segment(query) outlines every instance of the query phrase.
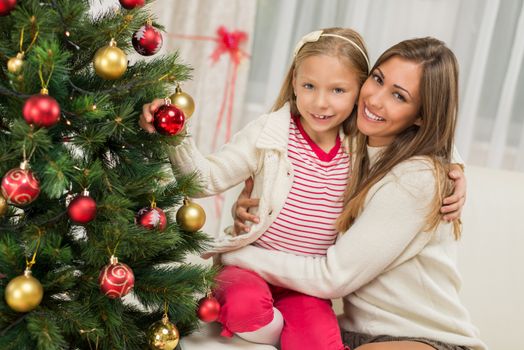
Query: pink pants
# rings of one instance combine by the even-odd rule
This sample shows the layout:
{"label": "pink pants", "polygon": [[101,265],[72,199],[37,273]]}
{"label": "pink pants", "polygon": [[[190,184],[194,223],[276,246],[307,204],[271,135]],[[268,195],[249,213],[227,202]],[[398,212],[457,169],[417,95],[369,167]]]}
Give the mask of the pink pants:
{"label": "pink pants", "polygon": [[217,286],[214,293],[221,306],[221,310],[218,321],[223,325],[222,336],[231,337],[233,333],[254,331],[270,323],[273,319],[273,307],[277,308],[284,317],[284,325],[281,335],[281,350],[338,350],[345,349],[342,340],[336,316],[331,306],[331,301],[318,298],[280,287],[273,286],[264,281],[257,273],[234,266],[226,266],[217,276]]}

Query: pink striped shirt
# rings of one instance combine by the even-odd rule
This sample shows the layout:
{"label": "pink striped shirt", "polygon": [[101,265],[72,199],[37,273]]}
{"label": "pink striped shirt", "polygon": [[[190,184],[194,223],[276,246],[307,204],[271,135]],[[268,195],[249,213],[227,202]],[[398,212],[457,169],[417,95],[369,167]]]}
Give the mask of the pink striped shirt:
{"label": "pink striped shirt", "polygon": [[325,255],[327,250],[336,241],[337,235],[334,223],[342,211],[343,205],[342,198],[348,179],[349,156],[345,152],[337,135],[336,145],[327,153],[317,146],[304,130],[298,118],[291,118],[288,146],[288,157],[294,169],[294,177],[291,190],[281,211],[267,230],[253,245],[268,249],[288,252],[298,255],[307,255],[320,256]]}

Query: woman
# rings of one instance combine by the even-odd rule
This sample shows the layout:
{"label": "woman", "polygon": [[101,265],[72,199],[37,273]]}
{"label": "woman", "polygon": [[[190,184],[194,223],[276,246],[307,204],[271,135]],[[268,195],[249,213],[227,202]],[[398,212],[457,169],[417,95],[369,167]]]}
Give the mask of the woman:
{"label": "woman", "polygon": [[322,298],[344,297],[344,316],[341,323],[346,343],[352,348],[363,350],[427,349],[485,349],[485,345],[478,339],[476,328],[470,323],[468,314],[458,298],[460,281],[455,258],[460,229],[458,220],[448,223],[441,220],[440,206],[444,197],[452,192],[452,186],[446,176],[450,163],[458,104],[458,69],[455,55],[441,42],[431,37],[404,41],[387,50],[378,60],[360,92],[357,117],[354,121],[353,167],[345,196],[346,205],[337,223],[340,232],[346,231],[328,251],[326,257],[305,257],[250,246],[222,255],[222,263],[254,270],[270,283]]}

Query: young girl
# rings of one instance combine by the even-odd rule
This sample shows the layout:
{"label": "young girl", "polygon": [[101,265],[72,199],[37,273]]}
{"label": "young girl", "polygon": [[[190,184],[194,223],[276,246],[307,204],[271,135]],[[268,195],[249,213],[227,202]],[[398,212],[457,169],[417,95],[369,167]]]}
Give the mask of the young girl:
{"label": "young girl", "polygon": [[[260,222],[253,226],[250,233],[234,237],[227,234],[217,237],[207,255],[229,251],[251,244],[270,250],[282,251],[304,256],[324,256],[328,247],[334,243],[338,233],[333,224],[343,209],[342,195],[348,179],[349,158],[347,137],[344,133],[350,116],[356,113],[356,101],[360,87],[367,77],[369,66],[366,50],[360,35],[349,29],[332,28],[307,34],[297,46],[293,62],[272,112],[257,119],[242,130],[215,154],[205,157],[199,153],[190,137],[171,151],[171,160],[184,172],[198,171],[204,183],[203,196],[220,193],[254,175],[254,195],[261,198],[259,210]],[[224,269],[218,276],[215,294],[222,306],[219,320],[223,326],[223,335],[229,336],[235,333],[248,340],[269,343],[277,341],[281,331],[281,344],[283,349],[311,348],[318,349],[343,349],[338,325],[329,300],[320,299],[290,290],[269,285],[255,273],[232,266]],[[146,107],[140,121],[143,128],[151,131],[151,112],[163,102],[159,100]],[[282,330],[282,316],[286,323]]]}
{"label": "young girl", "polygon": [[350,130],[355,133],[354,162],[345,197],[346,204],[336,226],[341,231],[346,231],[323,257],[306,257],[249,246],[222,256],[223,263],[253,270],[274,286],[288,288],[323,298],[334,298],[345,296],[343,325],[345,343],[360,350],[389,350],[400,349],[423,350],[441,350],[486,349],[485,345],[478,339],[478,331],[470,322],[468,314],[458,297],[461,281],[456,264],[457,239],[460,235],[459,222],[447,223],[441,221],[440,205],[444,196],[452,191],[451,185],[445,174],[449,168],[458,106],[458,69],[455,55],[441,42],[431,37],[404,41],[387,50],[378,60],[360,91],[357,117]]}

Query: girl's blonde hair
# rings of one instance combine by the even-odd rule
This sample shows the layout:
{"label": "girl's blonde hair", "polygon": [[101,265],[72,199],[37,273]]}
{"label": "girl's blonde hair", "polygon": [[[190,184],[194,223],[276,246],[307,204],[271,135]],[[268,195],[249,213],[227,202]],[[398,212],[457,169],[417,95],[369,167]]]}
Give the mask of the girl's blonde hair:
{"label": "girl's blonde hair", "polygon": [[[372,167],[367,152],[367,137],[358,131],[356,118],[352,118],[350,128],[352,134],[356,139],[356,148],[353,153],[354,163],[345,196],[345,207],[337,222],[337,227],[341,232],[347,230],[362,211],[368,191],[398,164],[414,156],[425,156],[432,160],[435,170],[437,189],[427,220],[426,232],[435,230],[441,219],[440,209],[443,197],[453,192],[453,183],[447,176],[451,159],[458,106],[458,65],[455,55],[444,43],[434,38],[427,37],[403,41],[395,45],[382,54],[372,68],[372,72],[384,62],[393,57],[398,57],[420,64],[422,71],[420,86],[421,106],[418,114],[422,121],[420,126],[412,125],[398,135],[392,143],[386,147]],[[460,236],[460,220],[454,220],[454,233],[457,240]]]}
{"label": "girl's blonde hair", "polygon": [[[294,58],[283,83],[278,96],[271,110],[275,111],[283,107],[285,103],[289,103],[291,112],[294,116],[299,114],[293,89],[293,78],[296,70],[305,59],[312,56],[321,55],[327,55],[339,58],[342,62],[346,62],[350,68],[358,74],[359,82],[359,87],[363,84],[368,75],[368,68],[367,50],[361,36],[355,31],[351,29],[334,27],[321,30],[323,34],[332,34],[344,37],[352,41],[355,45],[341,38],[330,36],[320,36],[317,41],[310,42],[306,42],[298,52]],[[343,125],[344,131],[348,134],[348,128],[349,120],[355,118],[347,118]],[[356,115],[356,105],[351,114],[351,116]],[[357,45],[362,51],[354,46]]]}

